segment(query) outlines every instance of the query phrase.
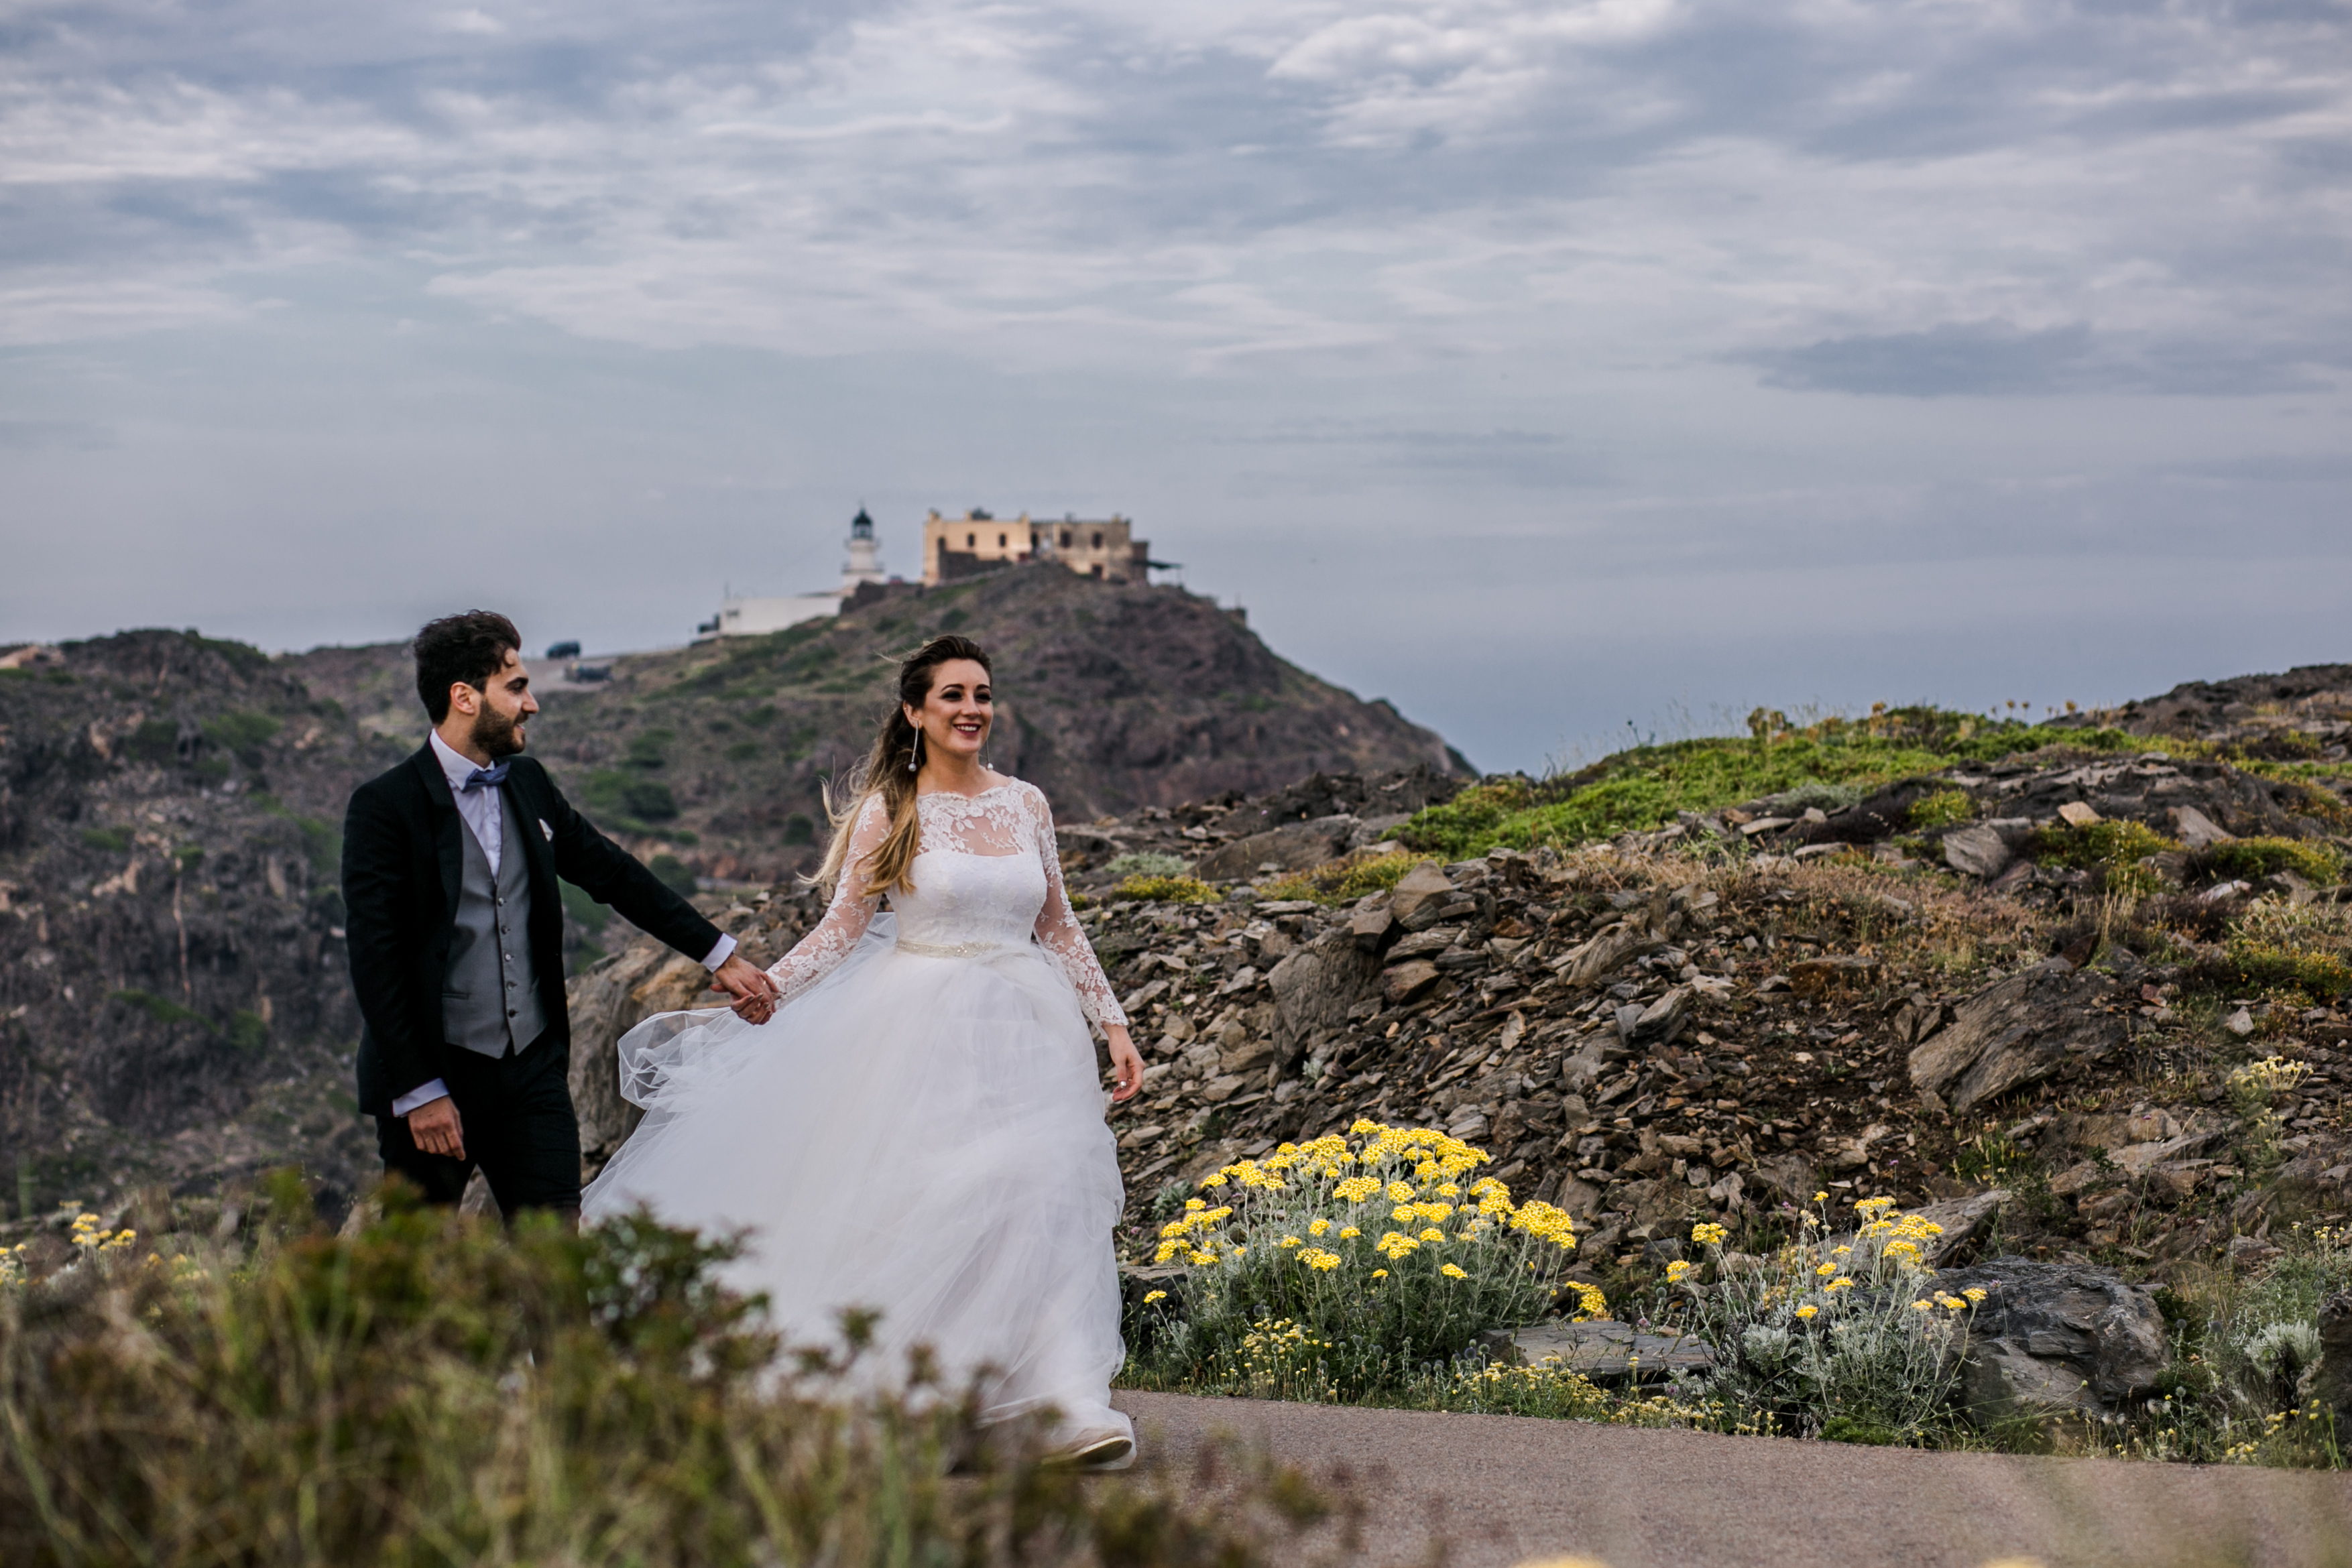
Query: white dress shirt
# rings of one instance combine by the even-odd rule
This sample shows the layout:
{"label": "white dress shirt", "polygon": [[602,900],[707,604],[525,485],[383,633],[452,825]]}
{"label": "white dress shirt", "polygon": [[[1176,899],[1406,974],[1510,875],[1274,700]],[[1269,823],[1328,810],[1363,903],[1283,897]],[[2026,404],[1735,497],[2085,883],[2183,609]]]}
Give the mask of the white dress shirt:
{"label": "white dress shirt", "polygon": [[[428,743],[444,771],[459,814],[483,852],[494,878],[499,874],[502,858],[504,816],[498,789],[487,788],[467,792],[463,786],[478,766],[449,746],[435,731],[429,733]],[[399,1118],[448,1093],[445,1082],[437,1077],[394,1099],[393,1114]],[[724,933],[702,962],[712,972],[723,965],[738,947],[735,937]]]}

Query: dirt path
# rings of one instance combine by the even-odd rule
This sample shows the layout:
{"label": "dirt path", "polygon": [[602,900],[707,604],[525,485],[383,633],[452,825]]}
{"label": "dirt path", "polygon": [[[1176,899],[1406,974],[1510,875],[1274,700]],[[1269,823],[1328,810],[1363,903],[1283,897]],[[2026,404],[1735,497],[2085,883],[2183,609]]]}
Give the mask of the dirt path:
{"label": "dirt path", "polygon": [[1825,1568],[1883,1563],[1912,1568],[1977,1568],[2007,1558],[2055,1567],[2184,1568],[2211,1564],[2352,1564],[2352,1476],[1878,1448],[1541,1420],[1122,1393],[1114,1401],[1135,1416],[1146,1449],[1181,1462],[1220,1431],[1267,1444],[1279,1458],[1319,1472],[1342,1464],[1368,1480],[1367,1564],[1421,1563],[1442,1533],[1450,1568],[1505,1568],[1549,1557],[1579,1554],[1617,1568]]}

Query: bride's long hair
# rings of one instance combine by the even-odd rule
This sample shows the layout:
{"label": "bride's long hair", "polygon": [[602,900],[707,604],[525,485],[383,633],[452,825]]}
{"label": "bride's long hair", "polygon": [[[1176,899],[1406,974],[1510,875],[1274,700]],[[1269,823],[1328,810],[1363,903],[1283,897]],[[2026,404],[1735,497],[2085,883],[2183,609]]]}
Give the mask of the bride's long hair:
{"label": "bride's long hair", "polygon": [[855,822],[869,797],[879,795],[891,825],[887,836],[860,871],[866,890],[913,889],[908,874],[919,848],[920,826],[916,799],[920,736],[904,714],[907,706],[920,709],[928,698],[934,673],[942,664],[959,659],[974,662],[993,675],[987,652],[971,639],[950,634],[932,638],[900,664],[897,684],[898,702],[893,704],[865,761],[838,783],[824,785],[822,797],[833,831],[824,861],[812,882],[830,894],[845,868]]}

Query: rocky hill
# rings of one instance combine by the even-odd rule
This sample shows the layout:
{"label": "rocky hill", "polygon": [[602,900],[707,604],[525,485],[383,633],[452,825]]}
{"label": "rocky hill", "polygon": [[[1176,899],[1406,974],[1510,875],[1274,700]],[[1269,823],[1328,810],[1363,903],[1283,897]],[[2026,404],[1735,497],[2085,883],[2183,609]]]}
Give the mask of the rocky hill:
{"label": "rocky hill", "polygon": [[[189,632],[140,632],[46,649],[0,650],[0,1215],[47,1210],[68,1197],[94,1202],[143,1184],[205,1190],[279,1163],[303,1163],[334,1197],[354,1191],[374,1171],[373,1137],[349,1092],[357,1026],[341,942],[339,828],[351,789],[414,749],[424,726],[403,647],[332,648],[280,659]],[[618,660],[604,683],[550,682],[533,746],[589,813],[678,884],[786,877],[815,854],[821,779],[858,754],[889,694],[886,656],[947,629],[979,637],[998,655],[1003,707],[995,760],[1044,786],[1066,821],[1286,784],[1318,768],[1421,767],[1428,778],[1396,810],[1451,791],[1469,771],[1436,736],[1281,661],[1234,617],[1180,590],[1111,586],[1043,569],[1008,571],[774,635]],[[599,905],[572,897],[568,951],[591,959],[624,935]]]}
{"label": "rocky hill", "polygon": [[[991,747],[994,764],[1039,785],[1068,822],[1234,793],[1266,793],[1314,772],[1426,767],[1467,778],[1474,770],[1434,733],[1407,721],[1385,702],[1366,702],[1281,660],[1232,614],[1181,589],[1099,582],[1049,565],[1009,570],[772,633],[614,660],[608,680],[584,685],[559,680],[560,665],[540,670],[541,714],[531,746],[574,799],[649,859],[665,852],[706,878],[765,882],[811,864],[824,822],[821,784],[862,756],[891,696],[889,661],[938,633],[954,632],[980,640],[994,658],[999,720]],[[321,650],[286,661],[314,692],[339,699],[364,727],[407,737],[419,733],[409,664],[402,646]]]}
{"label": "rocky hill", "polygon": [[[1129,1189],[1131,1257],[1202,1173],[1363,1118],[1442,1127],[1493,1151],[1496,1175],[1581,1217],[1585,1270],[1608,1281],[1670,1258],[1694,1218],[1714,1216],[1751,1243],[1781,1233],[1815,1192],[1941,1205],[1946,1262],[1987,1246],[2061,1260],[2092,1258],[2141,1276],[2211,1248],[2260,1257],[2272,1228],[2352,1212],[2344,1086],[2352,1080],[2352,837],[2339,726],[2352,717],[2352,667],[2246,683],[2303,695],[2134,708],[2037,727],[1915,711],[1787,734],[1763,716],[1757,737],[1630,752],[1574,780],[1489,779],[1391,826],[1387,802],[1422,788],[1412,779],[1322,778],[1277,798],[1144,812],[1065,837],[1087,921],[1150,1062],[1144,1094],[1113,1113]],[[580,1010],[605,1040],[647,1012],[685,1004],[690,971],[640,946],[577,981]],[[816,914],[809,895],[784,889],[740,900],[724,916],[758,955],[782,952]],[[627,1129],[601,1058],[574,1074],[600,1151]],[[1631,817],[1605,837],[1557,828]],[[1741,779],[1798,779],[1757,794]]]}

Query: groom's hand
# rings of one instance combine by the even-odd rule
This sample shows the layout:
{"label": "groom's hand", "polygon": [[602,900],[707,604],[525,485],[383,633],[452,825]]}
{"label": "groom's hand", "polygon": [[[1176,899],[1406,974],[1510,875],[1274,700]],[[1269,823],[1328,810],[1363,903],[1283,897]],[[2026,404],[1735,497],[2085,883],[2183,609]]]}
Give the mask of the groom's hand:
{"label": "groom's hand", "polygon": [[711,988],[727,992],[733,999],[733,1010],[751,1023],[763,1023],[772,1012],[779,989],[769,974],[747,962],[740,954],[731,955],[712,976]]}
{"label": "groom's hand", "polygon": [[457,1159],[465,1158],[461,1122],[453,1100],[446,1095],[415,1109],[406,1118],[411,1137],[418,1148],[425,1152]]}

